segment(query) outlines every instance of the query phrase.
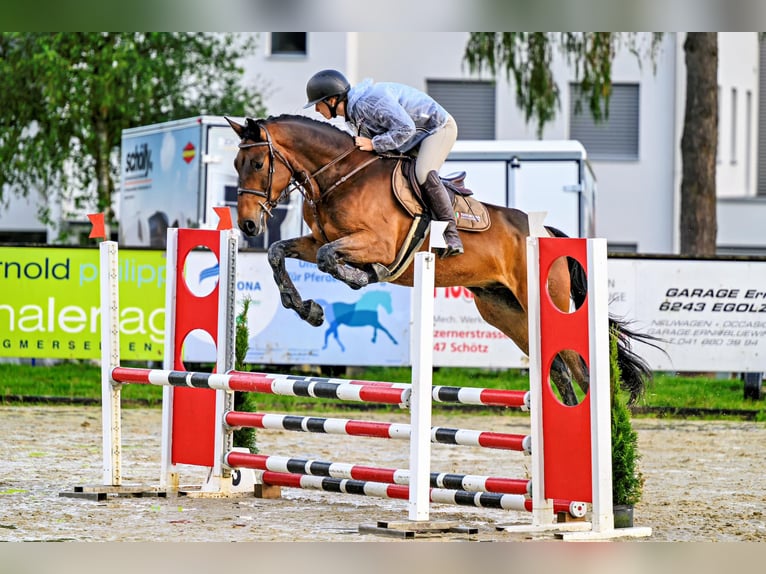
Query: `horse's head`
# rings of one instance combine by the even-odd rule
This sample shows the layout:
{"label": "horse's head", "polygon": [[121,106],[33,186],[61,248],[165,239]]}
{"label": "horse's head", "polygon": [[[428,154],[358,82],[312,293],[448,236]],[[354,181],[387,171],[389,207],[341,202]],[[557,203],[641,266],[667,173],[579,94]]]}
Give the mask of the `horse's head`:
{"label": "horse's head", "polygon": [[271,215],[271,210],[281,201],[293,175],[293,170],[283,154],[276,148],[266,127],[262,122],[247,118],[244,126],[227,118],[228,122],[240,138],[239,149],[234,161],[234,166],[238,174],[238,194],[237,207],[239,228],[249,236],[259,235],[265,231],[267,218]]}

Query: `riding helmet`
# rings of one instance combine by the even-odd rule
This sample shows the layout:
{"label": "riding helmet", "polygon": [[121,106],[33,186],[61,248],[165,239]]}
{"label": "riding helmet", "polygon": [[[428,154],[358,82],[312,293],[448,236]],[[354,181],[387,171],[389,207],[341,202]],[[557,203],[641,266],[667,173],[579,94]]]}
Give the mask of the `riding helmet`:
{"label": "riding helmet", "polygon": [[327,69],[318,72],[311,77],[307,83],[306,90],[308,102],[303,108],[308,108],[327,98],[346,94],[350,88],[350,84],[346,78],[341,72],[331,69]]}

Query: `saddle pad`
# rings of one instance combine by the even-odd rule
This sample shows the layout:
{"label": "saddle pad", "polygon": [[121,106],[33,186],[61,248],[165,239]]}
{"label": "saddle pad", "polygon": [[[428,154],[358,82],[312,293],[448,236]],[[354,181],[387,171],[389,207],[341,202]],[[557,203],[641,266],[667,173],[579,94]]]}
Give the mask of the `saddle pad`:
{"label": "saddle pad", "polygon": [[490,227],[491,223],[486,207],[480,202],[472,197],[468,196],[455,195],[453,199],[453,210],[455,214],[457,226],[460,230],[476,232],[486,231]]}
{"label": "saddle pad", "polygon": [[392,187],[396,198],[405,210],[413,217],[423,214],[423,207],[412,188],[406,176],[403,172],[401,159],[397,163],[392,175]]}
{"label": "saddle pad", "polygon": [[[478,232],[488,230],[491,224],[486,207],[480,202],[472,197],[454,194],[452,201],[453,210],[455,214],[457,226],[460,230]],[[423,207],[416,196],[408,179],[403,171],[402,161],[399,161],[393,171],[392,178],[392,185],[395,197],[412,218],[423,213]]]}

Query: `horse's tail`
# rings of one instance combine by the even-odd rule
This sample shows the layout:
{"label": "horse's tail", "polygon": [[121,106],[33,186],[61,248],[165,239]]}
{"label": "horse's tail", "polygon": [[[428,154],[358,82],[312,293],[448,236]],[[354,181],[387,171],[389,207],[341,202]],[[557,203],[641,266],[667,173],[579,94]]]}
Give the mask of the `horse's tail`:
{"label": "horse's tail", "polygon": [[632,342],[640,342],[660,349],[656,343],[659,339],[651,335],[637,332],[629,328],[629,321],[617,318],[610,314],[609,321],[610,337],[616,337],[617,349],[617,363],[621,376],[621,387],[629,393],[628,405],[633,405],[645,390],[645,384],[653,378],[653,373],[647,362],[632,350]]}
{"label": "horse's tail", "polygon": [[[646,382],[651,381],[653,377],[653,372],[647,362],[632,350],[632,343],[637,341],[660,349],[656,343],[659,339],[653,336],[637,332],[629,328],[629,322],[618,318],[610,314],[609,321],[610,337],[617,338],[617,362],[621,375],[621,387],[629,393],[629,404],[633,405],[644,392]],[[567,257],[570,279],[570,295],[577,309],[582,305],[587,295],[587,277],[583,267],[573,258]],[[568,237],[564,232],[549,226],[545,228],[555,237]]]}

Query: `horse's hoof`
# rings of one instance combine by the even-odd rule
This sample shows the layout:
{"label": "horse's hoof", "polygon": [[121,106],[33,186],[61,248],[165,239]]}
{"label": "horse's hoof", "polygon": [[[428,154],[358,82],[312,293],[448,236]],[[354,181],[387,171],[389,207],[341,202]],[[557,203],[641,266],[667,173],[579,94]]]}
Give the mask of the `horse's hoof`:
{"label": "horse's hoof", "polygon": [[321,306],[312,300],[304,303],[304,310],[307,309],[306,315],[304,318],[309,324],[316,327],[321,325],[324,321],[324,312]]}

